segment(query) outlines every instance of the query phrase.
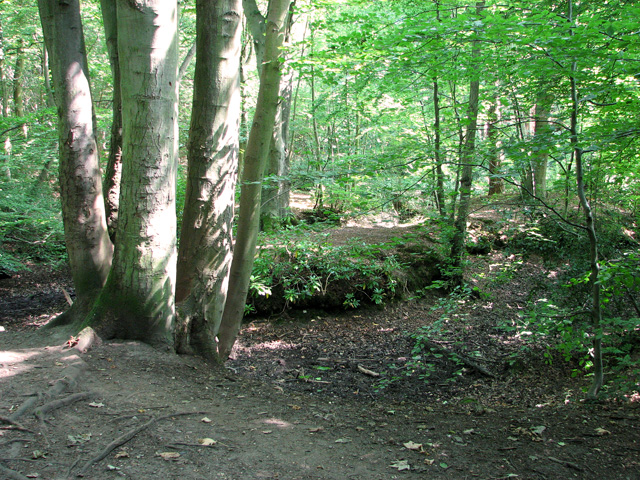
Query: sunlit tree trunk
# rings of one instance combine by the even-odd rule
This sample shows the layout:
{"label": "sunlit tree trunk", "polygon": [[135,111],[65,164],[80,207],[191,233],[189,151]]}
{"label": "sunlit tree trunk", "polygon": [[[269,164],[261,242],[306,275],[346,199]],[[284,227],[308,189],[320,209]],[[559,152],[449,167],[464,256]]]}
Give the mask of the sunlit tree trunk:
{"label": "sunlit tree trunk", "polygon": [[217,361],[217,336],[227,295],[229,272],[232,256],[232,227],[239,142],[240,87],[239,83],[241,52],[242,8],[240,0],[225,0],[214,2],[207,0],[196,0],[196,59],[193,104],[189,136],[187,186],[178,260],[176,300],[178,307],[177,349],[181,352],[194,352]]}
{"label": "sunlit tree trunk", "polygon": [[500,144],[497,139],[498,133],[497,124],[499,120],[499,112],[498,99],[496,95],[492,102],[487,113],[487,117],[486,138],[489,145],[489,178],[488,197],[498,194],[504,193],[504,181],[500,178],[501,168],[501,160],[502,154]]}
{"label": "sunlit tree trunk", "polygon": [[533,142],[534,150],[532,153],[531,163],[533,172],[533,192],[537,198],[544,199],[547,195],[547,168],[549,157],[549,144],[552,142],[550,137],[552,130],[549,121],[554,96],[550,94],[548,88],[551,86],[543,84],[542,87],[547,87],[540,90],[537,96],[534,117],[534,133]]}
{"label": "sunlit tree trunk", "polygon": [[446,210],[444,190],[444,177],[441,138],[440,113],[440,104],[439,83],[437,78],[433,78],[433,89],[434,121],[434,151],[436,171],[436,201],[438,210],[441,216],[446,215]]}
{"label": "sunlit tree trunk", "polygon": [[230,277],[230,286],[219,335],[219,356],[222,361],[227,360],[241,326],[248,291],[250,276],[253,265],[259,227],[262,181],[278,105],[282,63],[280,59],[290,4],[290,0],[270,0],[267,18],[264,61],[255,113],[247,145],[241,182],[241,192],[236,239]]}
{"label": "sunlit tree trunk", "polygon": [[107,234],[98,152],[94,130],[95,125],[79,4],[79,0],[69,0],[63,4],[56,0],[38,0],[44,36],[50,58],[58,112],[59,154],[59,179],[66,244],[76,295],[76,299],[72,308],[58,319],[55,324],[71,323],[82,319],[106,280],[112,257],[112,245]]}
{"label": "sunlit tree trunk", "polygon": [[23,39],[19,37],[16,52],[16,61],[14,69],[13,88],[13,93],[14,115],[18,117],[24,117],[24,106],[23,87],[22,83],[25,69],[25,63],[23,47],[24,43]]}
{"label": "sunlit tree trunk", "polygon": [[110,143],[108,157],[104,176],[103,189],[105,193],[105,204],[108,228],[111,239],[115,242],[115,235],[118,213],[118,207],[122,166],[122,103],[120,87],[121,80],[118,50],[117,5],[115,0],[101,0],[101,5],[104,28],[112,75],[112,86],[113,90],[112,105],[112,120],[110,132]]}
{"label": "sunlit tree trunk", "polygon": [[137,339],[154,344],[173,345],[173,336],[176,247],[175,182],[177,160],[177,75],[178,65],[177,20],[177,0],[117,0],[118,51],[121,70],[122,115],[123,125],[123,164],[115,250],[112,268],[105,286],[84,324],[94,326],[100,335],[109,338]]}
{"label": "sunlit tree trunk", "polygon": [[[270,230],[274,224],[289,216],[289,208],[290,188],[288,178],[290,169],[289,160],[286,149],[292,98],[293,78],[293,72],[289,71],[287,75],[283,75],[280,84],[279,101],[265,174],[267,178],[263,185],[261,213],[261,223],[266,230]],[[243,0],[248,26],[251,33],[256,54],[256,62],[261,76],[265,47],[265,25],[266,20],[259,10],[255,0]],[[290,34],[291,24],[291,15],[287,18],[285,38]]]}

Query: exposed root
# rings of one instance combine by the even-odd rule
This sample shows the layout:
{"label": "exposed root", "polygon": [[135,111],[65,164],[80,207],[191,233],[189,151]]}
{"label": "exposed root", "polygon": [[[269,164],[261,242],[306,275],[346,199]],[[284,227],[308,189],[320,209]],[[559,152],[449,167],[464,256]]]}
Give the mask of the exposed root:
{"label": "exposed root", "polygon": [[82,392],[80,393],[73,394],[64,398],[53,401],[43,405],[35,409],[34,413],[37,418],[42,422],[45,420],[45,416],[52,411],[74,403],[83,400],[93,397],[96,394],[92,392]]}
{"label": "exposed root", "polygon": [[179,416],[192,415],[199,415],[207,413],[205,412],[181,412],[152,419],[147,422],[124,434],[109,444],[99,453],[97,455],[86,462],[78,474],[78,476],[84,476],[90,467],[99,462],[108,456],[112,451],[128,442],[129,441],[142,431],[159,421]]}

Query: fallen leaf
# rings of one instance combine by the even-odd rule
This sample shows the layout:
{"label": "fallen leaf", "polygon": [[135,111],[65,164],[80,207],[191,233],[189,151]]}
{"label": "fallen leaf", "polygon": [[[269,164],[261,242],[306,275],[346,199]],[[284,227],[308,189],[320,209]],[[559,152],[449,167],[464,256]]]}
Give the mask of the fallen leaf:
{"label": "fallen leaf", "polygon": [[40,450],[36,450],[32,452],[32,457],[33,459],[46,458],[46,453]]}
{"label": "fallen leaf", "polygon": [[261,432],[264,434],[270,434],[274,431],[270,430],[265,430]]}
{"label": "fallen leaf", "polygon": [[348,443],[352,441],[352,439],[348,438],[342,438],[335,440],[334,444],[335,443]]}
{"label": "fallen leaf", "polygon": [[105,406],[103,403],[96,402],[92,402],[88,404],[90,405],[88,406],[96,408],[101,408]]}
{"label": "fallen leaf", "polygon": [[434,459],[426,459],[425,458],[424,463],[428,465],[433,465],[435,461]]}
{"label": "fallen leaf", "polygon": [[422,450],[423,445],[411,441],[409,442],[403,443],[403,446],[409,450],[420,451]]}
{"label": "fallen leaf", "polygon": [[165,460],[168,461],[173,460],[178,458],[182,455],[181,454],[177,452],[157,452],[156,455],[161,457]]}
{"label": "fallen leaf", "polygon": [[324,429],[323,427],[314,427],[309,429],[309,433],[319,433],[325,430]]}
{"label": "fallen leaf", "polygon": [[201,422],[206,423],[210,423],[213,421],[207,417],[203,417],[201,420]]}
{"label": "fallen leaf", "polygon": [[603,428],[600,427],[595,429],[597,435],[602,436],[611,434],[611,432]]}
{"label": "fallen leaf", "polygon": [[205,446],[212,446],[217,444],[218,443],[214,440],[210,438],[200,438],[202,439],[198,439],[198,443]]}
{"label": "fallen leaf", "polygon": [[400,471],[406,470],[410,470],[411,468],[407,460],[400,460],[396,461],[389,466],[392,468],[394,468]]}
{"label": "fallen leaf", "polygon": [[533,434],[541,435],[546,429],[546,427],[544,426],[537,426],[535,427],[531,427],[531,432],[535,433]]}
{"label": "fallen leaf", "polygon": [[440,467],[444,469],[448,469],[449,468],[448,464],[447,464],[443,462],[442,461],[439,465]]}

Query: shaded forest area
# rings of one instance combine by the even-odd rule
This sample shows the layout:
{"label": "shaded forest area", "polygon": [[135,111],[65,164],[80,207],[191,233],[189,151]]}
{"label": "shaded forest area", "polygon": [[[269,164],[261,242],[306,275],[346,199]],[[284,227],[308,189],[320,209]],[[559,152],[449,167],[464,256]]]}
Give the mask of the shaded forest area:
{"label": "shaded forest area", "polygon": [[0,476],[8,478],[184,478],[273,479],[470,478],[636,478],[640,456],[637,407],[640,403],[640,176],[638,106],[640,83],[639,5],[621,0],[603,2],[547,1],[537,3],[450,0],[365,2],[145,1],[61,2],[16,0],[0,6],[0,141]]}

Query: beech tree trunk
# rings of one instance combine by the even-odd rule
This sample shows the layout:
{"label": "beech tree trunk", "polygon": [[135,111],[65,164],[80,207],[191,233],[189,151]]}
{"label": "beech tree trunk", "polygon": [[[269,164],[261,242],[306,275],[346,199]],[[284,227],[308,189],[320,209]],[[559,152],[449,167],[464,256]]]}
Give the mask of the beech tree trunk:
{"label": "beech tree trunk", "polygon": [[179,303],[176,342],[178,352],[193,352],[212,360],[217,360],[217,336],[227,295],[229,274],[232,257],[232,227],[239,144],[240,87],[239,82],[241,54],[242,8],[240,0],[225,0],[214,2],[207,0],[196,0],[196,58],[193,103],[189,136],[187,186],[177,270],[176,302]]}
{"label": "beech tree trunk", "polygon": [[24,117],[24,104],[22,80],[24,75],[25,64],[23,46],[24,43],[22,38],[19,38],[16,50],[16,61],[14,69],[13,86],[14,115],[18,117]]}
{"label": "beech tree trunk", "polygon": [[[290,183],[288,179],[290,168],[287,152],[287,141],[293,89],[293,73],[289,72],[280,82],[279,102],[275,119],[273,132],[265,174],[266,179],[263,185],[261,213],[261,223],[264,230],[270,230],[278,222],[289,215]],[[262,67],[265,51],[265,30],[266,20],[259,10],[255,0],[243,0],[248,26],[252,36],[256,55],[256,61],[260,76],[262,73]],[[286,20],[285,38],[290,34],[291,24],[291,14]]]}
{"label": "beech tree trunk", "polygon": [[242,323],[259,228],[262,181],[278,105],[282,63],[280,62],[281,50],[285,36],[290,0],[270,0],[267,18],[264,61],[255,113],[247,145],[241,182],[241,192],[236,240],[230,274],[229,291],[218,336],[219,340],[218,348],[219,358],[223,361],[229,357]]}
{"label": "beech tree trunk", "polygon": [[110,267],[113,249],[107,234],[98,152],[95,136],[95,125],[81,20],[79,0],[69,0],[64,3],[54,0],[39,0],[38,4],[44,36],[50,59],[58,112],[59,156],[59,178],[66,245],[76,294],[76,299],[71,309],[56,320],[53,325],[79,322],[87,312],[105,282]]}
{"label": "beech tree trunk", "polygon": [[498,103],[498,98],[495,96],[487,114],[486,138],[490,148],[489,155],[489,180],[488,197],[498,194],[504,193],[504,182],[500,176],[502,159],[501,145],[497,140],[498,131],[496,127],[500,117]]}
{"label": "beech tree trunk", "polygon": [[548,85],[543,84],[541,89],[537,95],[534,118],[534,133],[533,142],[534,150],[532,154],[531,162],[533,173],[533,192],[539,199],[545,199],[547,195],[547,168],[549,157],[549,145],[551,142],[550,136],[552,131],[549,121],[551,110],[553,103],[553,97],[548,91]]}
{"label": "beech tree trunk", "polygon": [[83,326],[92,325],[102,337],[140,340],[153,344],[173,345],[174,300],[176,257],[175,181],[177,162],[177,82],[178,60],[177,25],[177,0],[117,0],[118,49],[121,77],[123,136],[123,164],[115,250],[113,264],[105,286]]}
{"label": "beech tree trunk", "polygon": [[112,121],[110,133],[110,146],[104,178],[103,187],[105,194],[105,204],[108,228],[111,239],[115,242],[115,234],[118,215],[118,208],[120,189],[120,183],[122,171],[122,102],[120,86],[121,80],[118,47],[117,8],[116,0],[101,0],[101,7],[107,47],[112,74],[113,95],[112,100]]}

